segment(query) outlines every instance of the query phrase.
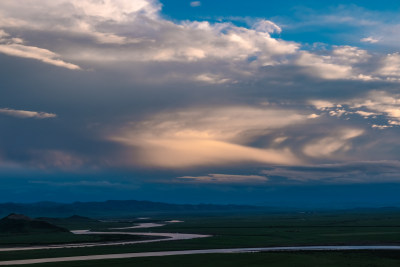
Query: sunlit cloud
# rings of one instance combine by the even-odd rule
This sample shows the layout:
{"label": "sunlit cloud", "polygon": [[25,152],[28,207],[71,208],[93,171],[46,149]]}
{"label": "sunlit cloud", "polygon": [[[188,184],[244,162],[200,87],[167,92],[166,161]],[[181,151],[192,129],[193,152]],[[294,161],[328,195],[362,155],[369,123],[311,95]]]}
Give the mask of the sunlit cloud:
{"label": "sunlit cloud", "polygon": [[226,107],[228,108],[200,109],[194,109],[156,116],[140,123],[126,126],[119,132],[109,137],[110,139],[131,147],[137,150],[138,156],[131,159],[145,165],[176,168],[184,168],[208,165],[217,165],[255,163],[292,164],[302,161],[286,147],[278,148],[259,148],[248,145],[253,139],[268,133],[268,131],[274,130],[297,123],[304,123],[308,118],[304,115],[297,114],[293,111],[274,110],[246,107]]}
{"label": "sunlit cloud", "polygon": [[57,115],[53,113],[40,112],[34,111],[18,110],[6,108],[0,108],[0,114],[21,118],[29,118],[42,119],[53,118],[57,117]]}

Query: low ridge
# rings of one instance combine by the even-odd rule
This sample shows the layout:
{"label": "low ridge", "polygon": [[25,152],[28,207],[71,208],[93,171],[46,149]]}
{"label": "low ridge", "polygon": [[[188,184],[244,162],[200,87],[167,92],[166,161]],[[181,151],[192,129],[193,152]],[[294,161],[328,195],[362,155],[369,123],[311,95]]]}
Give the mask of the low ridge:
{"label": "low ridge", "polygon": [[23,234],[32,233],[48,233],[65,232],[69,232],[69,230],[52,224],[48,222],[39,220],[33,219],[25,215],[13,213],[5,217],[0,220],[0,233],[25,233]]}

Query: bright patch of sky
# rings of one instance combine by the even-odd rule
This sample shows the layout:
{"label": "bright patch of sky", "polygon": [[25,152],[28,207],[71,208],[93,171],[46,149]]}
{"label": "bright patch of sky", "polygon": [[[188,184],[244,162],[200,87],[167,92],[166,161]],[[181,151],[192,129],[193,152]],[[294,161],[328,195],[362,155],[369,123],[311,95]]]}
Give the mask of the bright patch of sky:
{"label": "bright patch of sky", "polygon": [[[284,1],[260,1],[256,0],[242,1],[215,1],[209,0],[201,1],[202,9],[194,9],[183,5],[181,0],[161,0],[163,7],[163,16],[178,20],[189,20],[228,21],[240,26],[246,26],[257,18],[269,19],[281,26],[285,30],[278,36],[288,40],[296,41],[312,46],[319,45],[351,45],[366,46],[361,42],[370,43],[376,43],[381,36],[380,27],[387,23],[400,22],[397,15],[400,10],[398,2],[392,0],[374,1],[365,1],[361,0],[349,1],[338,0],[328,1],[319,1],[315,0],[297,1],[292,0]],[[377,36],[369,36],[373,33]]]}

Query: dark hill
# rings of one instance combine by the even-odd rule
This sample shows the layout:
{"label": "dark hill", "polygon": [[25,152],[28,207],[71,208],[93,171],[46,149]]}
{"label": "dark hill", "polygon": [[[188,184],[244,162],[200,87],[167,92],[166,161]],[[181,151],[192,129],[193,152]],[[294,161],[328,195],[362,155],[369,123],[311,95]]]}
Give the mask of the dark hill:
{"label": "dark hill", "polygon": [[48,222],[33,219],[21,214],[14,214],[14,213],[7,216],[0,220],[0,233],[54,233],[69,232],[67,229],[54,225]]}
{"label": "dark hill", "polygon": [[77,215],[73,215],[68,217],[63,218],[45,217],[40,217],[36,218],[37,220],[49,222],[56,225],[61,222],[98,222],[98,220],[87,217]]}

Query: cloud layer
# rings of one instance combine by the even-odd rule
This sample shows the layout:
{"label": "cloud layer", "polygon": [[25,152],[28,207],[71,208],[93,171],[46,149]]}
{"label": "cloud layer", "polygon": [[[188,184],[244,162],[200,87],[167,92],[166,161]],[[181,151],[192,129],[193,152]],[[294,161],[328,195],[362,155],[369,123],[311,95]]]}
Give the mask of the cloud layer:
{"label": "cloud layer", "polygon": [[[251,184],[293,180],[309,182],[335,180],[335,170],[340,170],[342,181],[396,180],[391,173],[386,172],[388,164],[399,158],[400,96],[398,92],[400,77],[400,56],[396,47],[387,48],[393,37],[387,32],[398,32],[398,22],[387,23],[352,7],[334,9],[332,14],[311,14],[298,23],[279,23],[267,18],[239,18],[228,20],[172,20],[163,15],[162,4],[155,0],[43,0],[2,0],[0,4],[0,53],[3,79],[0,120],[5,126],[0,135],[0,166],[14,164],[20,168],[81,172],[92,171],[105,172],[120,168],[136,179],[147,180],[137,173],[144,170],[162,173],[177,172],[164,179],[172,183],[189,181],[206,184],[247,183]],[[289,38],[285,32],[301,34],[305,28],[321,32],[336,25],[352,26],[354,37],[340,31],[335,42],[319,41],[309,43]],[[370,165],[382,166],[381,176],[370,172]],[[200,6],[200,1],[186,2],[187,8]],[[17,120],[23,118],[46,119],[54,117],[58,120]],[[55,113],[31,111],[27,110],[47,110]],[[5,107],[23,107],[20,111]],[[28,127],[31,135],[23,135]],[[355,21],[349,13],[361,19]],[[389,167],[397,170],[397,163]]]}
{"label": "cloud layer", "polygon": [[0,114],[2,114],[20,118],[33,118],[40,119],[53,118],[57,117],[57,115],[52,113],[40,112],[33,111],[19,110],[12,109],[6,108],[0,108]]}

